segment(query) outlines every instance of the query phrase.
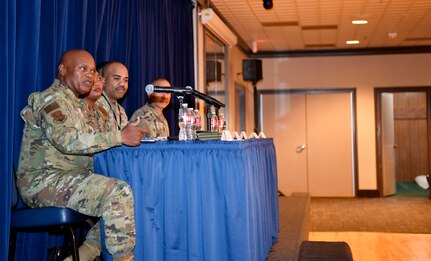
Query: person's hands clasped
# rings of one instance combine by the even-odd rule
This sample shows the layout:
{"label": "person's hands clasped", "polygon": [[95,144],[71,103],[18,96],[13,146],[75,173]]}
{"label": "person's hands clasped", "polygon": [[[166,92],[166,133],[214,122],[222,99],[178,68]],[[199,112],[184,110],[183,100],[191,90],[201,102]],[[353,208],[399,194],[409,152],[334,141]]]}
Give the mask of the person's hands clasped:
{"label": "person's hands clasped", "polygon": [[146,133],[148,133],[148,131],[143,128],[139,126],[140,119],[139,117],[136,121],[132,122],[131,122],[124,127],[121,132],[122,139],[122,143],[129,146],[138,146]]}

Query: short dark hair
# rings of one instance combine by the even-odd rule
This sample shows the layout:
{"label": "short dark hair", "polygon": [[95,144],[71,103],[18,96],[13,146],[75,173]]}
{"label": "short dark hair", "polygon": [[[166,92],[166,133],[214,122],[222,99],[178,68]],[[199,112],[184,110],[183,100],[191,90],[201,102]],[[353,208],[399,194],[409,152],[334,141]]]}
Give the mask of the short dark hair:
{"label": "short dark hair", "polygon": [[171,84],[171,82],[167,79],[164,77],[158,77],[151,81],[151,84],[153,84],[158,81],[163,80],[167,81],[169,84],[170,86]]}
{"label": "short dark hair", "polygon": [[99,64],[98,64],[96,68],[99,73],[102,77],[105,77],[105,69],[108,65],[113,63],[113,61],[105,61],[103,62]]}

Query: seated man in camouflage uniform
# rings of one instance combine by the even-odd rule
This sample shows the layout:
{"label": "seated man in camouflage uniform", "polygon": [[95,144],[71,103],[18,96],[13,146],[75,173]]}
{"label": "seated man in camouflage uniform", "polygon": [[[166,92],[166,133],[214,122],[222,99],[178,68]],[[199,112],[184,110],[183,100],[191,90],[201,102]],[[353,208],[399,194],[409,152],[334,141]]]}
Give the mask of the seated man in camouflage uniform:
{"label": "seated man in camouflage uniform", "polygon": [[[133,251],[135,244],[135,231],[133,194],[128,184],[122,181],[93,173],[89,155],[122,144],[133,146],[138,146],[146,131],[134,123],[128,124],[124,129],[101,133],[96,131],[88,125],[81,111],[80,96],[85,96],[93,86],[95,67],[94,59],[86,50],[69,50],[64,53],[58,66],[58,74],[52,85],[42,92],[30,95],[27,106],[21,111],[21,116],[25,123],[23,133],[17,178],[17,185],[24,201],[29,207],[65,206],[87,215],[102,217],[104,222],[106,248],[113,256],[114,260],[133,260]],[[88,233],[86,241],[80,248],[80,254],[81,260],[93,260],[100,252],[100,226],[98,222]]]}
{"label": "seated man in camouflage uniform", "polygon": [[[132,121],[140,118],[140,126],[148,130],[150,135],[145,135],[145,139],[154,139],[169,136],[169,127],[166,119],[163,114],[163,109],[169,105],[171,97],[170,93],[154,92],[148,95],[148,99],[145,105],[134,112],[131,118]],[[151,82],[154,86],[165,87],[169,87],[171,86],[168,80],[161,78],[159,78]]]}

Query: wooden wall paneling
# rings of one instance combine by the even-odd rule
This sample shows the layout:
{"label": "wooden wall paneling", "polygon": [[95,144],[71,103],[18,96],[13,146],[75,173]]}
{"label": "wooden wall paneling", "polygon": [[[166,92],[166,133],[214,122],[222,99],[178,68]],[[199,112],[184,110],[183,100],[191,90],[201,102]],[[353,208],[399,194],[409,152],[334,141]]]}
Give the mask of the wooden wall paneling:
{"label": "wooden wall paneling", "polygon": [[415,128],[417,128],[417,149],[412,157],[413,164],[416,168],[414,170],[412,178],[414,179],[417,175],[427,175],[429,168],[429,164],[428,157],[429,159],[428,148],[428,140],[427,120],[420,119],[422,120],[416,120]]}
{"label": "wooden wall paneling", "polygon": [[409,130],[408,126],[409,124],[408,120],[394,120],[395,136],[395,142],[397,147],[396,152],[396,173],[397,181],[410,181],[409,178],[411,170],[410,169],[409,159],[410,151],[410,142],[407,137],[409,136]]}
{"label": "wooden wall paneling", "polygon": [[396,175],[398,181],[413,181],[416,176],[426,174],[429,168],[428,153],[427,109],[426,100],[426,92],[400,92],[398,93],[394,93],[394,109],[395,141],[397,145],[396,158]]}

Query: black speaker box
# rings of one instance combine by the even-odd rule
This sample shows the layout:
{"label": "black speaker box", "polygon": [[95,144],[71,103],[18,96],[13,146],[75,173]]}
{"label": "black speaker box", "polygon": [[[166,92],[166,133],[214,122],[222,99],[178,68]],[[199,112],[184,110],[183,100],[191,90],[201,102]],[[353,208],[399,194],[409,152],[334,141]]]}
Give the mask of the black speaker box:
{"label": "black speaker box", "polygon": [[214,81],[220,82],[221,80],[221,62],[217,61],[211,61],[211,60],[206,62],[206,82],[216,82]]}
{"label": "black speaker box", "polygon": [[249,59],[247,60],[243,60],[243,80],[246,81],[251,81],[254,83],[259,82],[257,81],[262,80],[262,61],[257,59]]}

